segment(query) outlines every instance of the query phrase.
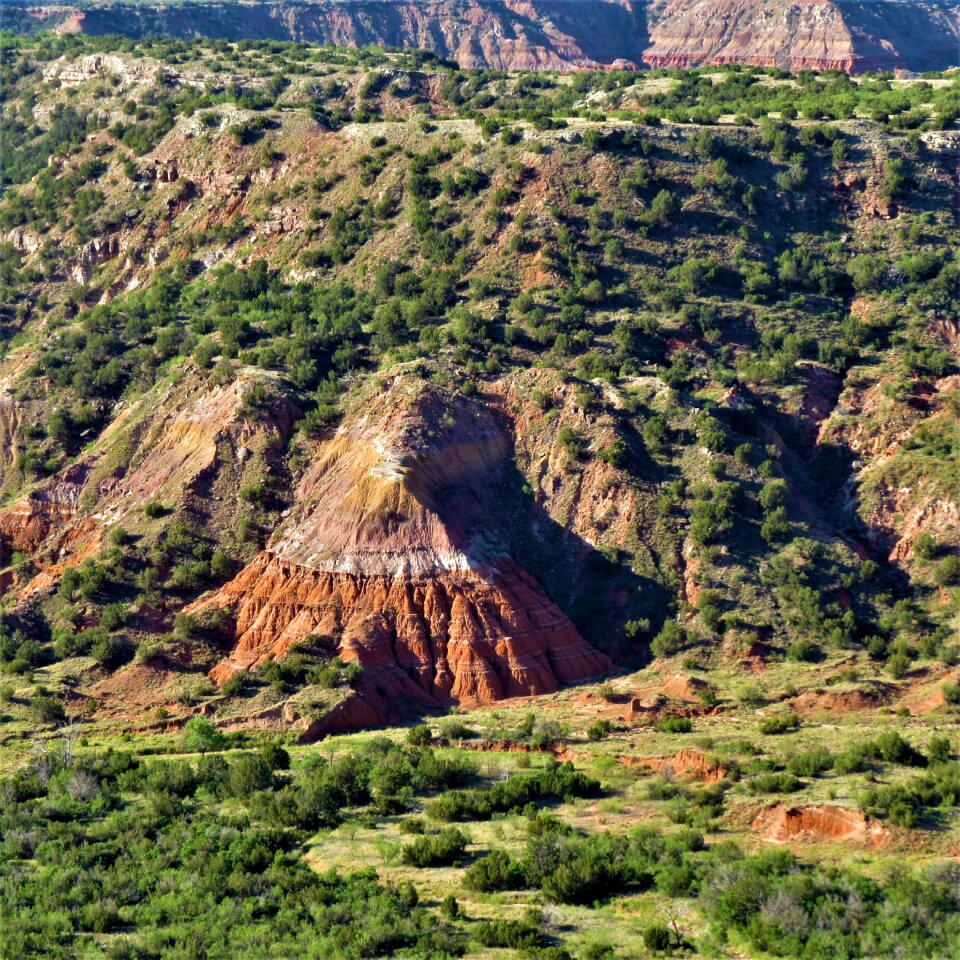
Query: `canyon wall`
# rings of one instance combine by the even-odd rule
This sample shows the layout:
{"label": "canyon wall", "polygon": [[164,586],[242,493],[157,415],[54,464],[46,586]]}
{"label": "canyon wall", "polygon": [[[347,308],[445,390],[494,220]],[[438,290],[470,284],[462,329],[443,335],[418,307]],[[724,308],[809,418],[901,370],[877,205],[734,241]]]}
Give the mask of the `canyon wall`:
{"label": "canyon wall", "polygon": [[654,0],[650,5],[634,0],[465,0],[331,0],[313,3],[236,3],[30,7],[4,4],[5,21],[11,28],[28,29],[40,26],[97,35],[117,33],[134,37],[162,34],[183,38],[260,39],[307,41],[360,47],[370,45],[422,48],[459,63],[464,68],[567,70],[603,66],[654,66],[687,67],[709,64],[739,63],[799,69],[839,69],[854,73],[878,70],[936,70],[956,65],[960,56],[960,27],[955,0],[872,0]]}
{"label": "canyon wall", "polygon": [[740,63],[761,66],[778,66],[795,71],[837,69],[852,73],[894,69],[913,70],[941,69],[959,62],[957,8],[946,4],[887,2],[834,2],[827,0],[671,0],[665,3],[655,2],[651,15],[650,44],[641,57],[648,66],[684,68],[708,64]]}

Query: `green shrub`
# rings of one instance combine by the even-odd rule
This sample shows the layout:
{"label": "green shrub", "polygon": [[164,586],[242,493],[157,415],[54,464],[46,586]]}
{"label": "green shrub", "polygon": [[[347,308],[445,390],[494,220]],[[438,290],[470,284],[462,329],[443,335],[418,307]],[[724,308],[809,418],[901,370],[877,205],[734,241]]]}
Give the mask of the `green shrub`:
{"label": "green shrub", "polygon": [[409,744],[416,746],[424,746],[430,743],[432,736],[432,731],[429,725],[425,724],[419,724],[409,729],[405,738]]}
{"label": "green shrub", "polygon": [[690,718],[677,715],[667,715],[657,722],[656,728],[661,732],[668,733],[690,733],[693,729],[693,724]]}
{"label": "green shrub", "polygon": [[772,772],[759,775],[749,780],[747,786],[752,793],[789,793],[797,791],[803,787],[802,782],[796,777],[789,773],[776,773]]}
{"label": "green shrub", "polygon": [[934,570],[933,577],[934,582],[937,586],[944,587],[951,585],[960,581],[960,557],[953,555],[949,555],[939,562]]}
{"label": "green shrub", "polygon": [[604,717],[593,722],[587,729],[587,735],[590,740],[597,741],[607,738],[613,730],[613,723]]}
{"label": "green shrub", "polygon": [[645,929],[643,933],[643,943],[646,948],[654,952],[663,952],[670,948],[671,940],[671,934],[667,927],[662,925],[654,925]]}
{"label": "green shrub", "polygon": [[224,696],[231,697],[237,696],[241,694],[251,680],[251,677],[248,670],[240,670],[233,674],[221,684],[220,691]]}
{"label": "green shrub", "polygon": [[435,836],[421,836],[404,848],[401,855],[404,863],[421,868],[453,865],[460,860],[468,844],[468,838],[457,828],[446,828]]}
{"label": "green shrub", "polygon": [[761,734],[766,735],[778,735],[794,731],[800,727],[800,720],[798,716],[791,712],[776,714],[770,715],[762,720],[759,727]]}
{"label": "green shrub", "polygon": [[808,639],[804,638],[791,644],[787,651],[787,659],[796,662],[815,662],[821,657],[821,651],[817,644]]}
{"label": "green shrub", "polygon": [[213,725],[207,718],[199,716],[194,716],[188,720],[184,726],[184,747],[186,751],[204,753],[222,749],[225,743],[225,737]]}
{"label": "green shrub", "polygon": [[480,892],[491,892],[521,889],[526,885],[521,866],[505,851],[495,850],[486,856],[478,860],[468,868],[464,875],[463,882],[468,889]]}
{"label": "green shrub", "polygon": [[930,533],[925,531],[920,534],[913,543],[913,552],[914,556],[921,560],[927,561],[932,559],[936,555],[937,549],[937,544],[934,536]]}
{"label": "green shrub", "polygon": [[674,620],[667,620],[661,630],[651,643],[651,650],[655,657],[667,657],[677,653],[687,644],[687,636],[686,631],[681,624]]}
{"label": "green shrub", "polygon": [[830,752],[824,748],[818,747],[803,753],[797,754],[788,760],[786,769],[791,774],[802,777],[814,777],[831,769],[834,764],[834,759]]}
{"label": "green shrub", "polygon": [[536,949],[541,942],[539,924],[529,920],[520,921],[514,920],[493,920],[479,923],[475,930],[475,935],[482,946],[490,948],[509,948],[527,951]]}
{"label": "green shrub", "polygon": [[58,724],[65,721],[66,715],[62,705],[56,700],[51,697],[41,695],[37,695],[30,700],[30,710],[35,719],[41,723]]}
{"label": "green shrub", "polygon": [[273,782],[273,777],[271,769],[264,757],[258,754],[244,754],[230,761],[229,772],[228,789],[233,796],[244,798],[249,798],[258,792],[267,789]]}
{"label": "green shrub", "polygon": [[517,774],[484,790],[447,793],[437,798],[428,806],[427,813],[431,818],[447,821],[490,819],[494,813],[503,813],[523,809],[527,804],[550,799],[568,800],[573,798],[595,796],[600,790],[599,782],[575,770],[572,764],[568,762],[539,772]]}

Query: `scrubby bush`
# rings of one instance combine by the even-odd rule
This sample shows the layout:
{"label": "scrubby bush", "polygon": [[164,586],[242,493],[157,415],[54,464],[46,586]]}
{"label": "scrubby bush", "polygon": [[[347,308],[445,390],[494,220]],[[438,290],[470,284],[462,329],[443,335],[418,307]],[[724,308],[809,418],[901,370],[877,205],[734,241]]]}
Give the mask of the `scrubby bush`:
{"label": "scrubby bush", "polygon": [[643,933],[643,938],[644,946],[649,950],[655,952],[663,952],[670,948],[671,940],[671,934],[667,927],[660,925],[654,925],[645,929]]}
{"label": "scrubby bush", "polygon": [[778,735],[794,731],[800,726],[800,721],[796,714],[790,712],[784,713],[774,714],[762,720],[759,727],[761,734],[768,735]]}
{"label": "scrubby bush", "polygon": [[505,851],[495,850],[486,856],[478,860],[468,868],[464,876],[464,885],[469,889],[481,892],[490,892],[520,889],[527,885],[520,865]]}
{"label": "scrubby bush", "polygon": [[457,828],[448,828],[433,836],[421,836],[403,849],[402,858],[404,863],[421,868],[453,865],[460,860],[468,844],[468,838]]}
{"label": "scrubby bush", "polygon": [[749,780],[747,786],[752,793],[789,793],[794,792],[802,788],[803,784],[798,778],[789,773],[778,773],[772,772],[759,775]]}
{"label": "scrubby bush", "polygon": [[529,803],[551,799],[568,799],[593,796],[599,792],[599,782],[575,770],[572,763],[567,762],[536,773],[514,775],[507,780],[480,791],[446,793],[432,802],[427,811],[430,817],[445,821],[489,819],[493,814],[523,809]]}
{"label": "scrubby bush", "polygon": [[430,743],[432,736],[432,731],[429,725],[425,724],[419,724],[409,729],[405,738],[409,744],[416,746],[424,746]]}
{"label": "scrubby bush", "polygon": [[693,728],[693,724],[690,718],[677,715],[669,715],[662,718],[657,724],[657,728],[660,732],[671,733],[687,733],[691,732]]}
{"label": "scrubby bush", "polygon": [[666,657],[676,654],[686,645],[687,639],[686,631],[681,624],[674,620],[667,620],[661,630],[651,643],[651,650],[655,657]]}
{"label": "scrubby bush", "polygon": [[610,720],[602,718],[593,722],[587,729],[587,735],[590,740],[602,740],[609,736],[613,729],[613,726]]}

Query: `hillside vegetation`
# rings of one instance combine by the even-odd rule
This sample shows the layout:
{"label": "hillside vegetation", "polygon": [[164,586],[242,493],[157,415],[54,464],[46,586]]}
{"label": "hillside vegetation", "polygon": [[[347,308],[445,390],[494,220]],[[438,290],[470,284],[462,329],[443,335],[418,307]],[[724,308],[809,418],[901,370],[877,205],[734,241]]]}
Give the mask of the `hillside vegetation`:
{"label": "hillside vegetation", "polygon": [[953,758],[960,606],[960,264],[957,260],[960,81],[948,73],[914,80],[745,69],[514,73],[461,70],[426,53],[265,42],[146,41],[3,35],[0,141],[0,735],[3,784],[0,953],[13,956],[154,957],[631,957],[686,949],[703,956],[951,957],[958,943],[955,870],[959,765]]}

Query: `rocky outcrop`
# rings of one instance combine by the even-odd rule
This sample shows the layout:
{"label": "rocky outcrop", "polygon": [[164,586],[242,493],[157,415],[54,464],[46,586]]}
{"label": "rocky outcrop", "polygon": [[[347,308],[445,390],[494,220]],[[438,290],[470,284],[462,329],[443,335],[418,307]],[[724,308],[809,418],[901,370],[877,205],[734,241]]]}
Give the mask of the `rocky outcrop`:
{"label": "rocky outcrop", "polygon": [[17,227],[10,230],[5,238],[15,249],[18,253],[29,254],[38,250],[42,247],[43,241],[37,234],[27,228]]}
{"label": "rocky outcrop", "polygon": [[[44,70],[44,80],[57,82],[61,87],[68,88],[79,86],[93,79],[106,75],[116,78],[123,87],[146,85],[154,83],[163,70],[162,66],[156,61],[128,58],[119,55],[98,53],[87,56],[78,61],[65,64],[57,61]],[[82,14],[76,23],[83,24]]]}
{"label": "rocky outcrop", "polygon": [[885,526],[895,530],[897,539],[887,558],[893,563],[901,564],[912,558],[914,545],[919,537],[925,533],[933,535],[938,543],[954,544],[960,541],[960,504],[947,499],[936,499],[909,509],[894,510],[894,516]]}
{"label": "rocky outcrop", "polygon": [[502,420],[489,408],[450,394],[413,377],[399,375],[381,396],[363,401],[334,438],[317,448],[315,462],[298,487],[293,510],[255,561],[213,596],[192,608],[220,607],[234,616],[237,646],[211,674],[218,682],[240,669],[253,669],[315,635],[331,638],[340,656],[363,665],[362,696],[384,719],[399,714],[410,704],[486,703],[506,697],[554,692],[561,684],[604,673],[610,662],[582,639],[573,625],[508,551],[508,538],[497,509],[497,492],[508,467],[512,440]]}
{"label": "rocky outcrop", "polygon": [[[922,534],[931,534],[943,555],[960,547],[960,494],[954,457],[934,453],[933,438],[940,438],[947,448],[955,430],[952,398],[960,385],[960,377],[953,375],[936,380],[917,377],[907,384],[888,373],[876,379],[854,379],[841,395],[834,413],[820,425],[818,442],[847,448],[856,458],[853,463],[854,476],[849,507],[858,511],[871,548],[890,562],[906,568],[915,566],[914,545]],[[930,329],[949,347],[950,326],[934,320]],[[866,314],[867,306],[855,304],[858,313]]]}
{"label": "rocky outcrop", "polygon": [[[457,61],[464,68],[523,69],[570,69],[601,66],[629,68],[638,65],[677,67],[730,63],[849,71],[942,69],[957,63],[958,26],[950,2],[887,0],[801,0],[657,0],[649,6],[630,0],[514,0],[453,2],[449,0],[328,0],[313,3],[197,4],[28,8],[5,4],[5,13],[23,31],[56,25],[60,31],[134,36],[165,34],[183,38],[205,36],[222,39],[283,39],[355,46],[379,45],[423,48]],[[99,54],[60,78],[66,86],[81,83],[109,65]]]}
{"label": "rocky outcrop", "polygon": [[62,532],[75,515],[78,501],[89,472],[89,464],[78,464],[0,513],[0,565],[6,566],[14,553],[33,554],[55,530]]}
{"label": "rocky outcrop", "polygon": [[169,183],[177,181],[179,177],[178,167],[172,163],[167,164],[159,163],[155,160],[146,165],[142,172],[146,179],[164,183]]}

